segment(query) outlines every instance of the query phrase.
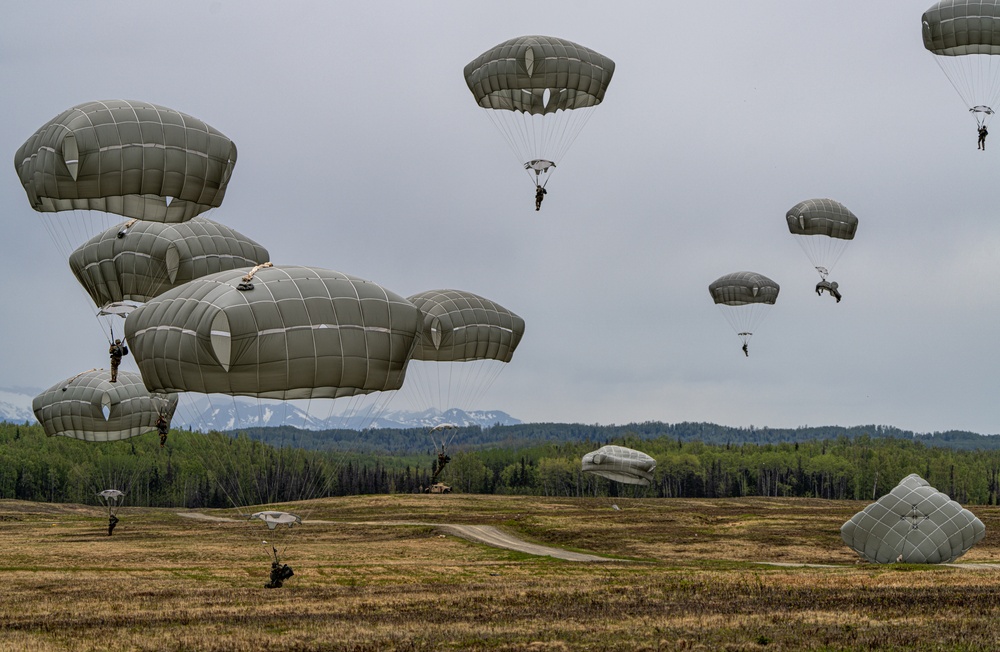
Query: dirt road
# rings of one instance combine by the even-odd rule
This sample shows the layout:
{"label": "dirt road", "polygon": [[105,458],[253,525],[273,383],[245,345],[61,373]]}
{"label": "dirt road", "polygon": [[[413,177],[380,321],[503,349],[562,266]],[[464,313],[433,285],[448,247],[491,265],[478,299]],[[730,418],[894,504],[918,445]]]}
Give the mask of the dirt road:
{"label": "dirt road", "polygon": [[[375,521],[359,523],[346,523],[353,525],[412,526],[432,527],[444,533],[471,541],[505,549],[513,550],[537,556],[548,556],[563,560],[587,562],[600,562],[615,561],[609,558],[530,543],[492,526],[447,524],[403,521]],[[197,512],[176,512],[179,516],[197,520],[219,522],[236,522],[240,519],[213,516]],[[337,524],[333,521],[312,520],[305,523],[328,524]]]}

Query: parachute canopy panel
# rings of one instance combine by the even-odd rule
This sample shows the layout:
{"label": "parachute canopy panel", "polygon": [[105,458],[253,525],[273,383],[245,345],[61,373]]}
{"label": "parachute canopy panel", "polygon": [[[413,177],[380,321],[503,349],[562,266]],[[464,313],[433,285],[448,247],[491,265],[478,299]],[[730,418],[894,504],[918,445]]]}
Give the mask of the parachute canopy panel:
{"label": "parachute canopy panel", "polygon": [[841,535],[844,542],[866,560],[873,563],[949,563],[964,554],[985,536],[985,526],[976,516],[943,493],[937,490],[915,473],[905,478],[889,493],[854,516],[841,527]]}
{"label": "parachute canopy panel", "polygon": [[179,224],[138,221],[128,226],[116,225],[97,235],[76,249],[68,258],[71,270],[97,306],[102,308],[127,301],[144,302],[172,288],[199,277],[223,271],[254,266],[270,260],[267,249],[233,229],[203,217],[197,217]]}
{"label": "parachute canopy panel", "polygon": [[1000,55],[1000,2],[993,0],[942,0],[925,11],[922,17],[924,47],[929,51],[939,56],[959,56],[977,54]]}
{"label": "parachute canopy panel", "polygon": [[256,269],[251,282],[244,281],[247,269],[227,271],[201,277],[158,296],[128,315],[124,330],[148,388],[161,391],[186,391],[284,399],[337,398],[400,388],[420,326],[420,312],[411,302],[375,283],[338,272],[309,267],[275,266]]}
{"label": "parachute canopy panel", "polygon": [[648,486],[652,480],[656,464],[654,459],[643,452],[621,446],[609,445],[586,454],[582,459],[582,471],[592,473],[621,483]]}
{"label": "parachute canopy panel", "polygon": [[780,288],[774,281],[758,273],[745,271],[727,274],[710,283],[709,290],[715,303],[731,306],[740,306],[750,304],[768,304],[773,305],[776,301]]}
{"label": "parachute canopy panel", "polygon": [[156,423],[161,414],[170,421],[177,404],[177,394],[152,393],[147,390],[139,374],[119,370],[116,383],[110,382],[110,373],[106,370],[92,370],[77,375],[52,386],[34,398],[31,408],[48,436],[64,436],[88,441],[101,442],[122,440],[156,430]]}
{"label": "parachute canopy panel", "polygon": [[413,356],[414,360],[453,362],[490,359],[509,363],[524,333],[525,323],[522,318],[497,303],[470,292],[451,289],[425,291],[407,298],[422,312],[423,325]]}
{"label": "parachute canopy panel", "polygon": [[181,222],[221,204],[236,161],[237,151],[234,143],[222,133],[194,117],[156,104],[130,100],[108,100],[83,103],[66,110],[39,128],[16,152],[14,163],[30,204],[37,211],[96,210],[138,219],[165,222]]}
{"label": "parachute canopy panel", "polygon": [[477,103],[484,108],[505,110],[535,114],[549,114],[557,111],[590,107],[601,103],[616,67],[613,61],[597,52],[568,40],[554,37],[529,35],[508,40],[486,51],[465,66],[464,72],[465,80]]}
{"label": "parachute canopy panel", "polygon": [[787,211],[786,218],[789,230],[794,235],[814,236],[812,235],[826,236],[836,239],[850,240],[854,238],[858,224],[858,218],[841,203],[831,199],[820,198],[803,200]]}

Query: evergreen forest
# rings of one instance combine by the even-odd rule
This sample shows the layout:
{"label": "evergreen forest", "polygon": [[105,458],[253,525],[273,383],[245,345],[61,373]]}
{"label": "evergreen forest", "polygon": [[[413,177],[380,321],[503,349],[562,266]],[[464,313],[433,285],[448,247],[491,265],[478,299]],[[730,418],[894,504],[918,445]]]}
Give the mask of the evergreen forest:
{"label": "evergreen forest", "polygon": [[[447,444],[451,460],[438,477],[458,492],[558,496],[706,497],[711,498],[762,496],[872,500],[888,492],[906,475],[915,472],[962,504],[997,504],[1000,487],[1000,450],[994,445],[1000,438],[966,433],[919,435],[884,428],[771,431],[727,428],[710,424],[641,424],[623,427],[558,424],[462,428]],[[153,433],[119,442],[95,443],[60,437],[46,437],[39,425],[0,423],[0,499],[97,504],[97,492],[112,487],[126,491],[128,505],[156,507],[237,507],[343,495],[417,492],[430,485],[440,443],[421,430],[309,432],[283,428],[234,433],[172,431],[164,448]],[[640,449],[658,460],[653,484],[647,488],[623,485],[580,471],[580,459],[585,453],[609,442]]]}

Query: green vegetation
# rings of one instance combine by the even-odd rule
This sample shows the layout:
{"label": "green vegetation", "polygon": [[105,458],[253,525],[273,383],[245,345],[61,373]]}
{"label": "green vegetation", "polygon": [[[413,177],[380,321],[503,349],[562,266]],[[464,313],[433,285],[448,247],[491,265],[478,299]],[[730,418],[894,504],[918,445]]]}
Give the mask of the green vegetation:
{"label": "green vegetation", "polygon": [[[528,442],[523,426],[463,430],[450,449],[452,460],[440,478],[463,493],[589,497],[806,497],[871,501],[887,492],[906,475],[915,472],[962,504],[997,504],[1000,487],[1000,450],[984,445],[978,451],[967,448],[973,440],[967,435],[897,437],[883,429],[831,438],[777,443],[724,442],[716,445],[690,437],[657,435],[667,425],[646,425],[612,440],[597,438],[620,430],[586,426],[551,426],[563,438],[573,433],[575,440]],[[263,504],[330,496],[414,492],[428,485],[434,462],[433,448],[424,431],[394,431],[313,433],[285,428],[235,436],[172,431],[166,448],[159,448],[155,434],[120,442],[98,444],[45,436],[39,426],[0,423],[0,498],[94,504],[96,491],[106,488],[125,488],[129,505],[192,508]],[[658,460],[653,486],[646,488],[625,487],[580,471],[580,457],[605,442],[639,448]],[[698,430],[708,439],[718,438],[706,424]],[[329,449],[316,450],[326,435]],[[746,430],[744,434],[762,435],[760,430]],[[374,448],[375,443],[386,444],[387,451]],[[349,440],[357,450],[345,452]],[[945,441],[955,441],[959,447],[944,446]],[[993,444],[993,438],[972,435]],[[259,441],[265,437],[278,447]]]}

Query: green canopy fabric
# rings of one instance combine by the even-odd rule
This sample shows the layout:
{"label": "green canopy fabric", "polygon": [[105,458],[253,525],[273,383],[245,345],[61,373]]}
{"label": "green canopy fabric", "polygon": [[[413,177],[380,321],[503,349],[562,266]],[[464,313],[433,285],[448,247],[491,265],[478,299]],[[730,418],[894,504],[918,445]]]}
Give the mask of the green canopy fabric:
{"label": "green canopy fabric", "polygon": [[922,18],[924,48],[935,54],[943,56],[960,56],[974,54],[1000,55],[1000,0],[941,0],[925,11]]}
{"label": "green canopy fabric", "polygon": [[841,527],[841,535],[844,542],[866,560],[873,563],[950,563],[965,553],[985,536],[985,526],[975,515],[932,486],[915,473],[905,478],[889,493],[854,516]]}
{"label": "green canopy fabric", "polygon": [[487,359],[509,362],[524,333],[525,323],[522,318],[497,303],[470,292],[452,289],[443,289],[423,292],[411,296],[407,299],[422,312],[422,328],[413,356],[413,360],[442,361],[452,362]]}
{"label": "green canopy fabric", "polygon": [[38,212],[89,210],[108,212],[138,219],[165,222],[182,222],[221,204],[237,158],[236,146],[228,137],[197,118],[160,105],[131,100],[107,100],[83,103],[66,110],[39,128],[16,152],[14,164],[31,206]]}
{"label": "green canopy fabric", "polygon": [[400,388],[420,327],[420,312],[411,302],[373,282],[336,272],[312,267],[278,266],[257,270],[250,282],[243,280],[249,269],[226,271],[202,277],[161,294],[131,313],[125,323],[126,337],[147,386],[150,390],[213,393],[280,399],[337,398]]}
{"label": "green canopy fabric", "polygon": [[174,393],[152,393],[146,389],[139,374],[119,370],[116,383],[110,382],[110,371],[101,369],[84,372],[55,385],[33,398],[32,410],[48,436],[64,436],[94,442],[122,440],[156,430],[156,422],[162,414],[169,423],[176,407],[178,398]]}
{"label": "green canopy fabric", "polygon": [[70,256],[69,262],[73,273],[98,307],[129,301],[144,302],[172,288],[199,277],[222,271],[255,266],[271,259],[267,249],[233,229],[203,217],[198,217],[178,224],[138,221],[130,226],[118,225],[104,231],[76,249]]}
{"label": "green canopy fabric", "polygon": [[508,110],[533,114],[546,114],[558,111],[594,106],[602,102],[615,68],[613,61],[595,51],[565,39],[545,36],[529,35],[508,40],[491,48],[466,65],[464,69],[465,80],[477,103],[484,108]]}
{"label": "green canopy fabric", "polygon": [[731,306],[739,306],[749,304],[775,304],[780,288],[774,281],[758,273],[744,271],[727,274],[710,283],[709,290],[715,303]]}
{"label": "green canopy fabric", "polygon": [[621,483],[648,486],[652,480],[656,462],[652,457],[640,451],[617,445],[608,445],[586,454],[582,459],[582,471],[592,473]]}
{"label": "green canopy fabric", "polygon": [[831,199],[820,198],[801,201],[786,212],[786,219],[789,230],[793,235],[802,235],[809,236],[818,235],[837,239],[850,240],[854,238],[858,225],[858,218],[841,203]]}

